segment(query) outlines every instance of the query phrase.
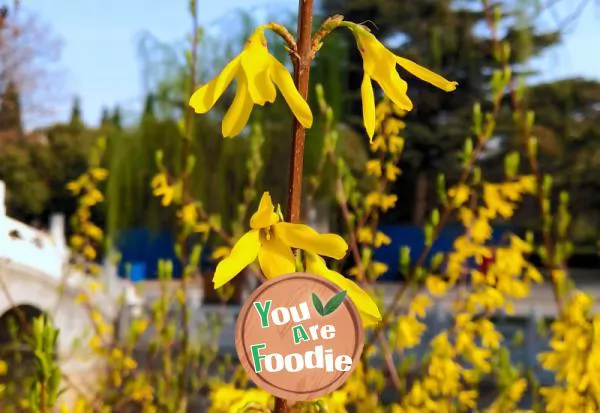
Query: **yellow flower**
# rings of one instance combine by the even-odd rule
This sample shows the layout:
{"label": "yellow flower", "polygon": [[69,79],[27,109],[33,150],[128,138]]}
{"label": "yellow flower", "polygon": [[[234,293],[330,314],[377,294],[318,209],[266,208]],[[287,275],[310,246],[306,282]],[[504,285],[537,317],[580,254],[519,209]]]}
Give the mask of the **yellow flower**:
{"label": "yellow flower", "polygon": [[376,236],[375,237],[374,245],[377,249],[378,248],[382,245],[389,245],[391,242],[391,240],[385,233],[381,232],[377,232]]}
{"label": "yellow flower", "polygon": [[495,218],[499,215],[507,219],[511,217],[515,211],[516,205],[505,198],[503,195],[506,195],[506,188],[502,188],[501,186],[485,183],[483,189],[483,194],[484,200],[488,209],[490,218]]}
{"label": "yellow flower", "polygon": [[74,195],[78,195],[81,191],[84,186],[87,185],[88,181],[88,177],[86,175],[82,175],[77,179],[68,183],[66,186],[69,191]]}
{"label": "yellow flower", "polygon": [[375,279],[386,273],[388,271],[388,267],[385,263],[379,262],[373,262],[369,269],[370,269],[370,273]]}
{"label": "yellow flower", "polygon": [[326,404],[326,411],[333,413],[343,413],[347,412],[346,405],[348,402],[349,396],[346,392],[338,390],[333,392],[323,399]]}
{"label": "yellow flower", "polygon": [[403,151],[405,142],[403,138],[398,136],[390,136],[389,139],[389,152],[392,154],[399,154]]}
{"label": "yellow flower", "polygon": [[527,388],[527,380],[523,378],[520,378],[512,384],[508,391],[508,397],[515,402],[521,400],[523,394]]}
{"label": "yellow flower", "polygon": [[380,161],[375,159],[376,160],[369,160],[366,164],[366,170],[368,175],[373,175],[379,178],[382,174],[382,165]]}
{"label": "yellow flower", "polygon": [[459,207],[463,205],[469,198],[470,194],[470,190],[468,186],[464,185],[458,185],[460,186],[450,188],[448,191],[448,194],[452,199],[454,207]]}
{"label": "yellow flower", "polygon": [[132,370],[136,368],[137,366],[137,362],[130,357],[126,357],[123,362],[123,367],[128,370]]}
{"label": "yellow flower", "polygon": [[191,227],[194,232],[203,233],[208,233],[211,228],[209,224],[205,222],[198,222],[198,209],[196,203],[189,203],[184,206],[181,209],[177,214],[181,219],[185,225]]}
{"label": "yellow flower", "polygon": [[451,82],[429,70],[407,59],[397,56],[390,51],[373,35],[365,28],[359,25],[350,23],[348,27],[352,30],[363,59],[364,76],[361,88],[361,92],[363,103],[363,115],[365,127],[370,138],[374,135],[376,123],[375,99],[371,79],[375,80],[381,87],[386,95],[391,99],[393,103],[401,109],[408,111],[412,110],[413,105],[407,94],[408,84],[399,76],[395,65],[399,65],[417,77],[447,92],[454,91],[458,82]]}
{"label": "yellow flower", "polygon": [[80,235],[73,235],[70,239],[70,243],[73,248],[76,249],[80,249],[83,245],[85,243],[85,239]]}
{"label": "yellow flower", "polygon": [[379,135],[375,137],[375,138],[372,142],[370,148],[371,152],[376,153],[374,152],[382,151],[386,151],[387,149],[386,143],[384,138],[380,135]]}
{"label": "yellow flower", "polygon": [[219,260],[225,257],[230,253],[231,249],[231,248],[225,246],[221,246],[221,247],[216,248],[212,254],[212,258],[216,260]]}
{"label": "yellow flower", "polygon": [[108,171],[104,168],[96,167],[91,170],[90,173],[93,178],[98,181],[102,181],[106,179],[108,175]]}
{"label": "yellow flower", "polygon": [[156,196],[162,196],[162,200],[161,202],[163,206],[169,206],[172,202],[175,197],[176,193],[177,186],[175,185],[173,186],[169,185],[167,176],[163,173],[159,173],[153,178],[151,182],[151,186],[153,189],[153,194]]}
{"label": "yellow flower", "polygon": [[401,171],[398,167],[391,162],[388,162],[385,167],[386,173],[386,179],[391,182],[397,181],[396,180]]}
{"label": "yellow flower", "polygon": [[280,222],[279,216],[274,212],[274,207],[269,192],[264,192],[258,208],[251,218],[250,223],[251,230],[244,234],[233,247],[228,257],[219,262],[213,278],[214,288],[219,288],[233,278],[247,266],[255,261],[257,257],[262,271],[267,278],[271,278],[290,273],[295,272],[295,258],[291,248],[297,248],[305,251],[338,259],[344,257],[348,248],[347,244],[340,236],[333,234],[319,234],[307,225]]}
{"label": "yellow flower", "polygon": [[373,233],[371,229],[367,227],[362,227],[357,230],[357,234],[358,242],[361,243],[369,244],[373,242]]}
{"label": "yellow flower", "polygon": [[397,325],[396,348],[399,350],[412,348],[420,343],[422,335],[426,330],[426,326],[415,318],[412,316],[402,315],[398,317]]}
{"label": "yellow flower", "polygon": [[426,316],[427,310],[433,303],[431,299],[426,295],[420,294],[415,296],[411,302],[409,306],[409,315],[413,317],[417,316],[422,318]]}
{"label": "yellow flower", "polygon": [[98,241],[102,239],[103,235],[103,232],[101,228],[92,223],[86,223],[83,227],[83,233],[87,235],[89,237],[93,239]]}
{"label": "yellow flower", "polygon": [[359,287],[355,282],[332,270],[328,269],[323,259],[317,255],[310,252],[306,254],[306,268],[307,272],[324,277],[344,290],[346,290],[349,298],[353,301],[361,316],[364,328],[375,325],[382,319],[379,309],[376,304],[366,291]]}
{"label": "yellow flower", "polygon": [[191,97],[189,103],[197,113],[206,113],[211,109],[235,77],[237,84],[236,93],[232,104],[225,115],[222,125],[222,133],[224,137],[233,137],[239,134],[247,123],[254,105],[264,106],[267,102],[271,103],[275,101],[277,92],[275,86],[279,89],[294,115],[306,129],[312,126],[313,118],[310,108],[298,91],[288,70],[275,58],[269,53],[263,27],[259,27],[249,39],[240,55],[227,64],[221,73],[208,83],[199,88]]}
{"label": "yellow flower", "polygon": [[88,297],[84,292],[80,292],[76,297],[75,301],[77,302],[75,303],[87,303],[88,301]]}
{"label": "yellow flower", "polygon": [[104,200],[103,194],[98,190],[96,188],[92,188],[88,193],[84,195],[81,199],[82,204],[91,207]]}
{"label": "yellow flower", "polygon": [[375,192],[368,194],[365,198],[365,204],[366,208],[370,208],[379,205],[380,203],[381,194],[377,192]]}
{"label": "yellow flower", "polygon": [[426,279],[426,286],[428,290],[432,295],[437,296],[441,296],[445,294],[449,286],[444,280],[437,276],[430,275]]}
{"label": "yellow flower", "polygon": [[458,396],[458,398],[459,402],[462,407],[473,408],[476,406],[478,393],[474,390],[468,390],[464,391],[461,391]]}
{"label": "yellow flower", "polygon": [[84,256],[90,260],[94,260],[96,258],[97,254],[94,248],[90,245],[85,245],[85,246],[82,251]]}
{"label": "yellow flower", "polygon": [[491,226],[487,220],[483,219],[476,219],[473,223],[471,229],[471,235],[474,241],[479,244],[483,244],[492,237],[492,230]]}
{"label": "yellow flower", "polygon": [[390,209],[394,207],[397,201],[397,196],[393,194],[391,195],[382,195],[380,201],[380,207],[383,212],[385,212]]}

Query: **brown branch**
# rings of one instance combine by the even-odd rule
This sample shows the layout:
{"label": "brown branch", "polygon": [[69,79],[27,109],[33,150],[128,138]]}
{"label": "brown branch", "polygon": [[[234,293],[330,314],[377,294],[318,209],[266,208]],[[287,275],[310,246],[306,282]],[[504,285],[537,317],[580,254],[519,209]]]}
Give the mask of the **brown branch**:
{"label": "brown branch", "polygon": [[[347,201],[343,189],[343,183],[338,175],[337,184],[337,190],[338,202],[342,212],[342,216],[348,228],[350,240],[350,250],[355,261],[358,272],[360,276],[358,281],[361,287],[370,289],[371,286],[368,282],[365,269],[363,265],[359,250],[357,237],[355,232],[351,225],[350,214],[347,204]],[[397,390],[401,390],[401,385],[399,376],[394,364],[391,350],[386,342],[382,331],[377,332],[377,339],[383,350],[385,360],[392,382]],[[367,366],[366,362],[367,352],[363,350],[362,354],[363,364],[363,368]]]}
{"label": "brown branch", "polygon": [[[297,59],[294,62],[294,79],[296,87],[303,98],[307,100],[308,96],[309,79],[310,65],[312,60],[311,51],[312,20],[313,18],[313,0],[299,0],[298,21]],[[288,193],[287,218],[290,223],[299,222],[301,211],[301,204],[303,169],[305,134],[305,129],[295,117],[293,120],[292,139],[291,160]],[[275,400],[275,413],[287,413],[291,410],[286,400],[276,397]]]}
{"label": "brown branch", "polygon": [[[304,99],[308,98],[309,77],[310,65],[312,60],[311,41],[311,36],[313,13],[313,0],[299,0],[298,25],[298,59],[294,65],[294,81],[299,92]],[[287,217],[289,222],[295,222],[299,221],[301,212],[301,204],[305,135],[305,129],[295,117],[293,121],[292,140],[292,147],[288,193]]]}

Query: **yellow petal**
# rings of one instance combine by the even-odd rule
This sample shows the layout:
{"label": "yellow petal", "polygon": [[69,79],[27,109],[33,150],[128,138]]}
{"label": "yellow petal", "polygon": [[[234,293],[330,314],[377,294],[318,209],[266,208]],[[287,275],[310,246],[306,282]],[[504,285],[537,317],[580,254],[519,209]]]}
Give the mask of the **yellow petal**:
{"label": "yellow petal", "polygon": [[235,96],[232,104],[224,116],[222,126],[222,133],[224,137],[233,137],[239,134],[246,125],[250,116],[253,107],[253,103],[247,88],[247,81],[243,73],[239,73],[237,77],[237,87]]}
{"label": "yellow petal", "polygon": [[263,106],[266,103],[273,103],[276,98],[277,92],[274,84],[270,77],[269,73],[266,69],[265,71],[259,73],[254,77],[253,87],[249,87],[250,92],[254,89],[257,93],[253,98],[255,104]]}
{"label": "yellow petal", "polygon": [[369,294],[352,281],[340,274],[327,268],[324,260],[320,257],[314,254],[307,253],[306,258],[307,272],[324,277],[346,291],[348,295],[359,311],[364,327],[376,325],[382,318],[379,310],[376,304]]}
{"label": "yellow petal", "polygon": [[258,254],[259,264],[265,276],[269,279],[279,276],[295,272],[295,258],[290,248],[280,240],[272,236],[270,240],[263,239],[262,245]]}
{"label": "yellow petal", "polygon": [[422,80],[431,84],[447,92],[453,91],[457,88],[458,83],[454,81],[449,81],[443,77],[422,66],[419,65],[411,60],[400,57],[397,57],[398,64],[408,71]]}
{"label": "yellow petal", "polygon": [[242,236],[233,247],[228,257],[218,263],[213,279],[214,288],[219,288],[225,284],[233,278],[256,259],[260,248],[259,230],[251,230]]}
{"label": "yellow petal", "polygon": [[276,90],[269,77],[270,55],[266,46],[266,41],[263,30],[258,30],[249,40],[247,45],[244,51],[241,55],[241,65],[246,76],[248,84],[248,90],[254,103],[262,106],[267,102],[271,103],[275,100],[276,94]]}
{"label": "yellow petal", "polygon": [[408,85],[399,75],[394,64],[393,69],[387,69],[386,65],[381,65],[372,73],[370,73],[371,77],[380,85],[384,92],[392,101],[396,105],[402,109],[408,111],[412,111],[413,105],[407,94]]}
{"label": "yellow petal", "polygon": [[361,90],[363,111],[363,115],[365,127],[371,143],[375,130],[376,117],[375,110],[375,99],[370,77],[369,77],[367,73],[364,73],[363,81],[361,86]]}
{"label": "yellow petal", "polygon": [[263,194],[257,210],[252,216],[250,220],[250,228],[255,229],[266,228],[278,222],[279,218],[274,211],[274,206],[272,202],[271,197],[269,192],[264,192]]}
{"label": "yellow petal", "polygon": [[307,225],[281,222],[275,225],[275,236],[280,238],[285,244],[293,248],[297,248],[315,254],[331,257],[337,259],[343,258],[348,250],[348,246],[344,239],[338,235],[334,234],[320,234]]}
{"label": "yellow petal", "polygon": [[269,70],[271,78],[275,84],[279,89],[291,110],[302,126],[309,128],[312,126],[313,116],[309,106],[305,99],[301,96],[296,87],[290,74],[285,66],[272,56],[270,56],[271,60],[270,70]]}
{"label": "yellow petal", "polygon": [[194,92],[189,101],[190,106],[194,109],[196,113],[205,113],[209,111],[220,97],[233,79],[240,66],[240,57],[238,56],[226,65],[222,72],[209,82]]}

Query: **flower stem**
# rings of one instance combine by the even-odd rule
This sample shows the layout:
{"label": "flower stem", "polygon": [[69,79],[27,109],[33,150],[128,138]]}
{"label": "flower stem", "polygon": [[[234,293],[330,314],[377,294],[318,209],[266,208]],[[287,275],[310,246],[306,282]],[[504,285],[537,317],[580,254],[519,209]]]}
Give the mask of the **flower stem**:
{"label": "flower stem", "polygon": [[[298,24],[297,37],[297,56],[294,60],[294,81],[299,92],[305,100],[308,96],[310,66],[312,58],[312,40],[313,0],[299,0]],[[300,219],[303,170],[304,149],[305,139],[305,129],[295,117],[293,121],[290,173],[288,192],[287,218],[289,222],[296,222]]]}
{"label": "flower stem", "polygon": [[[308,96],[310,66],[312,59],[312,31],[313,9],[313,0],[299,0],[297,35],[297,53],[294,62],[294,81],[297,89],[303,98],[307,100]],[[294,223],[300,220],[304,153],[305,129],[295,117],[293,120],[290,171],[288,191],[287,221]],[[274,413],[289,413],[290,408],[286,400],[276,397]]]}

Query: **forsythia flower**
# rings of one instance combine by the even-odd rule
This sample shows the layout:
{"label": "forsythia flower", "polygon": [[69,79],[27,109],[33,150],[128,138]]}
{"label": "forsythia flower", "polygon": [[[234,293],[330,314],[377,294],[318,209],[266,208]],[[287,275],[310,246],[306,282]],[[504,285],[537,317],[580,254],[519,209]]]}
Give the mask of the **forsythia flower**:
{"label": "forsythia flower", "polygon": [[298,248],[305,251],[338,259],[342,258],[346,253],[348,247],[344,239],[335,234],[319,234],[307,225],[281,222],[278,215],[274,212],[274,207],[269,193],[265,192],[262,197],[257,211],[252,216],[250,222],[251,230],[242,236],[233,247],[228,257],[224,259],[218,264],[213,279],[215,288],[221,287],[258,258],[261,269],[267,278],[273,278],[280,275],[291,273],[295,271],[295,258],[291,248]]}
{"label": "forsythia flower", "polygon": [[108,172],[105,168],[101,168],[98,167],[91,169],[90,174],[91,176],[98,181],[102,181],[106,179],[108,176]]}
{"label": "forsythia flower", "polygon": [[153,195],[162,197],[161,204],[164,206],[169,206],[172,202],[175,197],[179,194],[180,185],[177,184],[173,185],[169,185],[168,179],[166,173],[159,173],[152,178],[151,185],[153,189]]}
{"label": "forsythia flower", "polygon": [[426,326],[415,318],[411,316],[402,315],[398,317],[397,322],[396,348],[399,350],[408,349],[417,345],[421,342],[421,338],[426,329]]}
{"label": "forsythia flower", "polygon": [[198,89],[191,97],[189,103],[197,113],[206,113],[211,109],[235,77],[237,82],[237,87],[234,100],[224,117],[222,125],[222,133],[224,137],[233,137],[239,134],[247,123],[254,105],[262,106],[275,101],[277,91],[275,85],[279,89],[294,115],[305,128],[311,128],[313,120],[311,109],[296,88],[292,78],[286,67],[269,53],[264,33],[265,27],[259,27],[248,40],[241,54],[225,66],[222,72],[212,80]]}
{"label": "forsythia flower", "polygon": [[382,318],[379,310],[376,304],[366,291],[361,288],[354,282],[340,274],[332,270],[328,269],[323,259],[315,254],[306,253],[306,268],[307,272],[324,277],[325,278],[347,291],[348,297],[353,301],[361,316],[364,328],[378,323]]}
{"label": "forsythia flower", "polygon": [[399,65],[417,77],[447,92],[454,91],[458,82],[449,81],[437,74],[407,59],[397,56],[390,51],[372,35],[364,26],[350,23],[348,25],[355,37],[363,59],[364,76],[361,88],[361,92],[363,103],[363,114],[365,127],[371,140],[375,132],[376,120],[375,99],[371,79],[375,80],[381,87],[386,95],[401,109],[408,111],[412,110],[413,105],[407,94],[408,84],[399,76],[395,65]]}

